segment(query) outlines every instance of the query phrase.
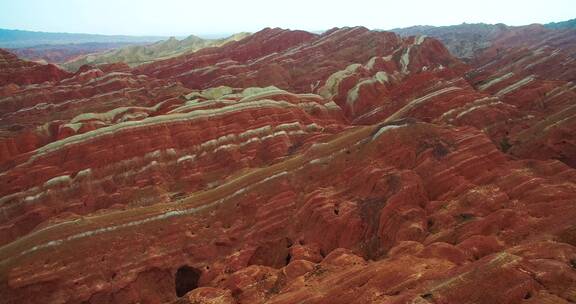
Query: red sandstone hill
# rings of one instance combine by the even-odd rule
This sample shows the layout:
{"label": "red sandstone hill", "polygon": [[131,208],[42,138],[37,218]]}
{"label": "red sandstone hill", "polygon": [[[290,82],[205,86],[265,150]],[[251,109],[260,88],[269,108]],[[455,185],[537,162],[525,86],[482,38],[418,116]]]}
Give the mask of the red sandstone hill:
{"label": "red sandstone hill", "polygon": [[127,65],[85,66],[72,76],[56,68],[47,74],[44,67],[3,54],[7,67],[0,96],[0,303],[520,303],[571,303],[576,301],[576,178],[574,61],[576,38],[573,32],[532,29],[502,37],[467,64],[452,56],[440,41],[425,36],[405,37],[358,27],[331,30],[321,35],[280,29],[265,29],[242,40],[130,69]]}
{"label": "red sandstone hill", "polygon": [[4,86],[9,84],[16,85],[25,85],[36,84],[48,81],[60,80],[69,76],[70,74],[51,64],[44,65],[36,63],[21,60],[15,55],[0,48],[0,86]]}

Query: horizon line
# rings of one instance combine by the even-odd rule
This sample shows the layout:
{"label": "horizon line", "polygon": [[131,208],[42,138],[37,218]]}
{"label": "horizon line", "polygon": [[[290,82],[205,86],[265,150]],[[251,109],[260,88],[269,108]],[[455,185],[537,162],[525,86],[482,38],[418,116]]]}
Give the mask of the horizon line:
{"label": "horizon line", "polygon": [[[294,29],[275,26],[269,26],[263,27],[256,31],[242,30],[234,32],[200,32],[184,34],[186,33],[176,34],[177,33],[168,34],[126,34],[122,33],[110,34],[101,33],[79,32],[48,31],[44,30],[37,30],[17,28],[7,28],[0,25],[0,30],[19,31],[39,33],[54,34],[86,35],[107,36],[141,37],[161,38],[180,37],[187,37],[191,35],[201,36],[202,35],[208,36],[227,35],[231,35],[244,32],[253,33],[269,28],[280,28],[288,30],[299,30],[313,33],[324,32],[332,28],[314,30],[295,28]],[[516,25],[511,25],[501,22],[496,23],[474,22],[469,23],[464,21],[464,22],[457,24],[445,24],[441,25],[421,24],[416,24],[404,27],[380,28],[371,28],[363,26],[371,30],[379,30],[388,31],[398,29],[402,29],[420,26],[427,27],[441,27],[456,26],[466,24],[476,24],[497,25],[502,24],[506,26],[513,27],[536,25],[544,25],[552,23],[557,23],[575,20],[576,18],[569,19],[544,23],[535,22],[526,24]],[[349,25],[345,26],[337,26],[331,28],[359,27],[363,25]]]}

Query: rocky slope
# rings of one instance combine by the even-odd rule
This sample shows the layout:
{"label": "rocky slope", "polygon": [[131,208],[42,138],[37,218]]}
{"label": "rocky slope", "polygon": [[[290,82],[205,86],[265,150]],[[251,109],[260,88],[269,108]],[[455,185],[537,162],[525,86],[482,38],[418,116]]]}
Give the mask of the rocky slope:
{"label": "rocky slope", "polygon": [[2,91],[11,91],[21,85],[37,84],[48,81],[53,81],[62,79],[68,77],[70,74],[51,64],[46,65],[42,64],[25,61],[20,59],[15,55],[5,50],[0,49],[0,86],[2,86]]}
{"label": "rocky slope", "polygon": [[78,72],[33,85],[9,84],[0,88],[0,220],[0,303],[559,303],[576,302],[576,169],[574,91],[576,34],[532,28],[502,36],[466,64],[454,57],[440,41],[424,36],[409,37],[357,27],[331,30],[322,34],[268,28],[236,42],[131,68],[124,64],[82,67]]}
{"label": "rocky slope", "polygon": [[276,85],[281,88],[301,92],[318,92],[332,74],[353,64],[366,62],[377,57],[392,58],[402,72],[415,71],[431,61],[438,67],[453,66],[460,71],[461,63],[450,55],[438,41],[434,40],[425,41],[431,46],[419,56],[417,64],[410,66],[410,58],[405,55],[407,50],[424,42],[421,38],[402,38],[392,33],[370,31],[363,27],[331,29],[321,35],[298,31],[291,31],[279,29],[266,29],[246,39],[227,45],[221,48],[207,49],[185,56],[144,65],[135,69],[135,73],[143,74],[153,77],[178,80],[189,88],[200,89],[223,85],[239,87]]}
{"label": "rocky slope", "polygon": [[124,47],[119,49],[101,53],[91,54],[72,59],[62,64],[63,68],[70,71],[75,71],[83,65],[87,64],[96,65],[120,62],[128,64],[130,66],[135,66],[151,62],[181,55],[191,53],[203,48],[220,46],[229,42],[240,40],[250,34],[248,33],[239,33],[229,37],[220,39],[205,39],[192,35],[182,40],[178,40],[174,37],[148,45],[137,45]]}

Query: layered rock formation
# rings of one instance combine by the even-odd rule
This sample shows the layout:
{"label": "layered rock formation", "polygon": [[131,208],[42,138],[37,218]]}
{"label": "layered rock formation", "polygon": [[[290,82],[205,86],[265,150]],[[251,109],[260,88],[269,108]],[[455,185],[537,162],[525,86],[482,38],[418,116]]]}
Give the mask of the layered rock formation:
{"label": "layered rock formation", "polygon": [[[438,302],[518,303],[525,298],[549,298],[572,302],[575,273],[570,264],[576,256],[576,249],[569,244],[575,209],[565,203],[575,196],[574,188],[565,184],[576,182],[576,172],[557,161],[511,161],[494,146],[486,136],[470,128],[444,128],[418,123],[397,123],[376,127],[357,127],[323,143],[311,147],[305,152],[274,165],[240,174],[215,188],[172,203],[159,204],[70,220],[39,229],[2,249],[5,300],[19,302],[160,302],[175,299],[174,280],[178,269],[184,266],[201,274],[196,284],[221,289],[217,296],[228,291],[230,303],[371,303],[385,300],[404,304],[419,299]],[[502,290],[492,290],[489,297],[477,289],[478,284],[489,284],[499,280]]]}
{"label": "layered rock formation", "polygon": [[266,29],[242,40],[130,69],[127,65],[83,66],[76,74],[37,85],[6,85],[0,89],[2,141],[0,171],[0,303],[559,303],[576,302],[576,180],[574,140],[574,36],[572,31],[528,31],[502,37],[467,64],[452,56],[440,41],[424,36],[410,37],[358,28],[333,29],[321,35],[278,29]]}
{"label": "layered rock formation", "polygon": [[[18,87],[13,85],[5,86],[11,89],[0,94],[1,114],[0,131],[3,137],[0,143],[0,155],[4,161],[21,154],[41,147],[56,140],[105,126],[107,123],[141,118],[136,114],[143,111],[131,110],[131,106],[138,109],[150,106],[157,106],[159,102],[167,101],[172,98],[178,100],[178,96],[190,91],[174,83],[150,78],[143,76],[137,77],[132,74],[116,71],[120,66],[104,67],[112,72],[105,73],[101,69],[89,68],[59,82],[47,82],[35,85]],[[56,67],[52,67],[58,76],[64,73]],[[100,119],[95,119],[90,116],[91,111],[100,114],[93,114]]]}
{"label": "layered rock formation", "polygon": [[[222,48],[203,50],[185,57],[162,61],[136,68],[135,72],[155,77],[179,80],[187,87],[200,89],[223,85],[246,87],[275,85],[281,88],[301,92],[316,92],[324,84],[331,74],[352,64],[367,61],[375,57],[393,56],[396,61],[403,60],[402,72],[408,71],[409,60],[413,57],[405,55],[407,49],[420,43],[413,38],[402,39],[393,33],[375,32],[362,27],[331,29],[320,36],[300,31],[290,31],[278,29],[266,29],[250,37]],[[436,64],[453,65],[459,62],[453,58],[444,55],[448,55],[444,48],[437,43],[430,48],[439,55]],[[417,65],[410,67],[411,71],[420,68],[427,63],[420,60]],[[429,61],[434,59],[425,58]]]}
{"label": "layered rock formation", "polygon": [[521,114],[516,122],[509,122],[505,135],[500,141],[505,140],[506,145],[511,145],[509,153],[524,158],[559,159],[573,167],[576,167],[576,139],[573,132],[576,121],[575,110],[573,101],[576,96],[574,84],[576,77],[576,49],[576,30],[550,32],[541,30],[533,31],[528,30],[503,38],[476,60],[475,69],[467,75],[468,80],[480,91],[492,94],[508,105],[514,106]]}
{"label": "layered rock formation", "polygon": [[161,41],[148,45],[137,45],[125,47],[115,50],[82,56],[68,61],[62,64],[63,68],[70,71],[76,71],[84,64],[96,65],[120,62],[126,63],[130,66],[135,66],[151,62],[194,52],[203,48],[220,46],[232,41],[237,41],[247,37],[250,33],[239,33],[229,37],[220,39],[205,39],[192,35],[180,41],[172,37],[170,39]]}

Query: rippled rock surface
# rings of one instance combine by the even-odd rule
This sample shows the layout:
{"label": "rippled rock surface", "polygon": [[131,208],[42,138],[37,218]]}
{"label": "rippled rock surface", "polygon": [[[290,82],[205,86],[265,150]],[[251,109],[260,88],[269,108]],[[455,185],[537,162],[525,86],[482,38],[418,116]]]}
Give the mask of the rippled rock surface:
{"label": "rippled rock surface", "polygon": [[576,181],[574,55],[576,43],[574,32],[530,29],[501,37],[467,63],[453,56],[439,40],[422,36],[405,37],[358,27],[331,30],[322,34],[268,28],[236,42],[132,68],[123,63],[82,67],[73,75],[58,69],[45,74],[44,67],[6,55],[11,67],[0,90],[0,303],[487,303],[571,303],[576,301]]}

